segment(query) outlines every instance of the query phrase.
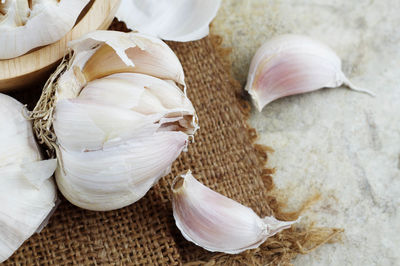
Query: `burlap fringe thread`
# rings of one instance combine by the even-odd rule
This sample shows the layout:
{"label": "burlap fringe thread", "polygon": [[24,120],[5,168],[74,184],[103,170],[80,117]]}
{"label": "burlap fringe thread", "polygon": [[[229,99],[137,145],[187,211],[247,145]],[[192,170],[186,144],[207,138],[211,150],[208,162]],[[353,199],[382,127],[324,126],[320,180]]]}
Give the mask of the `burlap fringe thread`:
{"label": "burlap fringe thread", "polygon": [[[325,243],[332,243],[340,240],[340,234],[344,230],[336,228],[315,228],[312,224],[307,228],[290,228],[270,238],[262,245],[258,249],[251,250],[235,255],[229,255],[221,253],[217,253],[206,261],[196,261],[185,264],[187,265],[291,265],[290,261],[299,254],[306,254],[314,250]],[[50,158],[55,158],[57,153],[56,137],[52,123],[58,78],[70,67],[70,63],[73,56],[70,51],[64,58],[59,66],[46,83],[41,96],[33,111],[30,113],[30,117],[33,121],[33,128],[40,144],[44,144],[48,148],[47,153]],[[290,213],[284,212],[282,210],[283,205],[272,196],[267,199],[269,206],[273,209],[275,217],[282,220],[294,220],[298,218],[302,212],[312,204],[313,200],[309,201],[301,207],[299,211]],[[230,48],[222,48],[222,38],[218,36],[211,36],[212,43],[220,56],[228,73],[231,73],[231,63],[229,59]],[[252,137],[253,144],[257,150],[259,160],[265,165],[267,158],[267,153],[273,151],[271,148],[259,145],[254,143],[257,138],[256,130],[247,125],[249,133]],[[247,118],[250,116],[251,107],[244,93],[239,93],[238,97],[241,104],[241,110]],[[269,169],[265,168],[263,172],[263,180],[267,190],[270,190],[274,188],[272,176],[274,169]],[[238,87],[238,82],[231,76],[229,82],[234,85],[231,87]]]}

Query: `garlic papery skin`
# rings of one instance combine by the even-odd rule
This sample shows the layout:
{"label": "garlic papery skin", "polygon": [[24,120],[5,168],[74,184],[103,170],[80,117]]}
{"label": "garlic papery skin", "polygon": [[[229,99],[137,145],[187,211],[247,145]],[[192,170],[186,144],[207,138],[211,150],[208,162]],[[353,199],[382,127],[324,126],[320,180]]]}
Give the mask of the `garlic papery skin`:
{"label": "garlic papery skin", "polygon": [[26,240],[37,231],[41,229],[41,225],[45,222],[54,209],[57,196],[57,191],[52,176],[55,170],[57,163],[55,159],[47,160],[41,160],[41,156],[33,135],[31,122],[27,118],[28,114],[26,109],[22,104],[10,97],[0,93],[0,203],[0,263],[9,258],[22,244]]}
{"label": "garlic papery skin", "polygon": [[5,0],[0,2],[0,59],[7,59],[17,57],[24,54],[37,47],[43,46],[58,41],[71,30],[84,7],[88,4],[89,0]]}
{"label": "garlic papery skin", "polygon": [[271,39],[258,49],[252,60],[245,89],[249,92],[257,109],[260,111],[269,103],[279,98],[286,96],[304,93],[320,89],[325,87],[332,88],[344,85],[354,90],[368,93],[374,95],[370,92],[356,87],[347,79],[341,68],[341,60],[333,50],[324,44],[318,41],[305,36],[292,34],[288,34],[275,37]]}
{"label": "garlic papery skin", "polygon": [[27,112],[25,107],[16,100],[4,94],[0,94],[0,121],[1,125],[0,136],[0,168],[6,166],[13,164],[20,165],[27,161],[35,161],[40,160],[41,156],[33,135],[31,123],[27,121]]}
{"label": "garlic papery skin", "polygon": [[185,174],[177,177],[174,181],[172,186],[173,196],[173,214],[178,228],[186,239],[207,250],[214,252],[222,252],[230,254],[236,254],[246,250],[256,248],[262,244],[267,238],[274,235],[282,230],[289,228],[295,222],[288,222],[280,221],[272,217],[261,218],[251,209],[210,189],[199,182],[194,178],[190,171]]}
{"label": "garlic papery skin", "polygon": [[99,30],[87,34],[78,40],[73,41],[69,43],[69,47],[74,51],[74,57],[70,67],[60,78],[58,82],[57,99],[68,98],[73,98],[78,95],[82,87],[92,80],[104,77],[111,74],[128,72],[145,74],[165,80],[171,80],[181,85],[185,86],[183,67],[173,51],[163,42],[160,39],[136,33],[126,33],[114,31],[103,31]]}
{"label": "garlic papery skin", "polygon": [[209,25],[217,13],[221,2],[220,0],[148,0],[144,1],[138,0],[122,0],[121,4],[115,16],[121,21],[124,21],[130,29],[166,40],[184,42],[197,40],[209,35]]}
{"label": "garlic papery skin", "polygon": [[100,31],[91,33],[73,44],[74,55],[66,71],[62,73],[54,87],[55,91],[54,111],[52,123],[57,140],[54,144],[57,150],[59,165],[56,171],[56,180],[61,193],[74,205],[90,210],[105,211],[121,208],[131,204],[142,198],[159,179],[170,172],[171,165],[186,147],[198,128],[196,114],[192,104],[185,94],[177,85],[185,85],[182,66],[172,50],[160,40],[134,33]]}
{"label": "garlic papery skin", "polygon": [[59,189],[70,202],[85,209],[102,211],[117,209],[132,204],[141,198],[160,178],[169,173],[171,165],[188,144],[189,136],[193,135],[196,128],[193,106],[179,88],[165,81],[147,75],[132,73],[121,73],[108,76],[88,83],[77,98],[60,100],[57,104],[53,123],[60,150],[61,167],[56,171],[56,178]]}

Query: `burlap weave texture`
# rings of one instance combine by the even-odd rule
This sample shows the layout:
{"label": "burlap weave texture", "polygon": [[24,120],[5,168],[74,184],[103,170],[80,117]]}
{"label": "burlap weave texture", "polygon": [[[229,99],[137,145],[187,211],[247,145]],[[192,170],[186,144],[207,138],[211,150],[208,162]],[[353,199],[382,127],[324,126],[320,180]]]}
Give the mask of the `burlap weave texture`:
{"label": "burlap weave texture", "polygon": [[[242,90],[238,84],[232,82],[210,38],[205,38],[199,41],[186,43],[169,43],[182,62],[188,87],[188,95],[198,112],[200,128],[195,137],[195,142],[190,145],[187,153],[183,153],[172,167],[172,173],[165,177],[138,202],[120,210],[108,212],[91,212],[74,207],[64,199],[45,229],[31,238],[8,260],[6,264],[48,265],[63,264],[133,264],[176,265],[195,260],[207,260],[212,254],[184,240],[176,226],[172,214],[170,182],[178,173],[191,169],[196,177],[207,186],[254,209],[260,216],[271,215],[272,212],[267,203],[267,190],[262,180],[263,173],[263,163],[252,143],[252,136],[246,124],[246,113],[241,106],[240,94]],[[38,95],[30,95],[28,99],[25,93],[17,93],[15,96],[27,104],[31,99],[37,99]]]}

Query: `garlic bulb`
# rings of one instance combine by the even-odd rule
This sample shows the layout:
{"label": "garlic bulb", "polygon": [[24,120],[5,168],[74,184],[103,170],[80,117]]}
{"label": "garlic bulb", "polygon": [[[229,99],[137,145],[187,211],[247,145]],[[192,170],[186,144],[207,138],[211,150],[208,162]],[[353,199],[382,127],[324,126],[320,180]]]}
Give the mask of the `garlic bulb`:
{"label": "garlic bulb", "polygon": [[56,180],[61,193],[72,203],[85,209],[102,211],[117,209],[131,204],[139,200],[162,177],[169,173],[171,165],[188,144],[190,138],[196,132],[197,126],[195,111],[191,102],[176,84],[185,86],[183,70],[179,60],[170,48],[160,40],[135,33],[127,33],[108,31],[95,31],[70,44],[75,53],[72,61],[68,63],[68,68],[57,81],[55,94],[54,131],[57,138],[56,146],[60,166],[56,171]]}
{"label": "garlic bulb", "polygon": [[209,34],[209,25],[216,15],[220,5],[221,0],[148,0],[144,1],[138,0],[122,0],[120,7],[115,16],[121,21],[124,21],[129,28],[147,34],[158,37],[162,39],[183,42],[201,39]]}
{"label": "garlic bulb", "polygon": [[245,88],[252,97],[257,108],[260,112],[264,106],[277,99],[286,96],[308,92],[320,89],[326,87],[337,87],[345,85],[354,90],[368,93],[373,95],[373,93],[356,87],[347,79],[341,68],[341,60],[332,49],[320,42],[305,36],[290,34],[286,34],[273,38],[260,47],[254,56],[250,66],[247,83]]}
{"label": "garlic bulb", "polygon": [[0,263],[4,261],[28,239],[41,225],[54,208],[56,199],[56,187],[51,177],[55,169],[57,164],[55,159],[42,161],[40,152],[34,138],[30,121],[26,120],[27,114],[26,108],[22,104],[10,97],[0,93],[0,203]]}
{"label": "garlic bulb", "polygon": [[35,48],[52,43],[62,38],[74,25],[79,15],[89,0],[0,0],[0,59],[7,59],[16,57],[22,55]]}
{"label": "garlic bulb", "polygon": [[178,176],[174,181],[172,186],[173,194],[173,212],[176,223],[181,232],[186,239],[207,250],[215,252],[222,252],[232,254],[236,254],[246,250],[256,248],[262,244],[267,238],[274,235],[282,230],[290,227],[295,222],[286,222],[280,221],[271,216],[269,217],[260,218],[253,210],[208,188],[196,180],[189,170],[185,175]]}

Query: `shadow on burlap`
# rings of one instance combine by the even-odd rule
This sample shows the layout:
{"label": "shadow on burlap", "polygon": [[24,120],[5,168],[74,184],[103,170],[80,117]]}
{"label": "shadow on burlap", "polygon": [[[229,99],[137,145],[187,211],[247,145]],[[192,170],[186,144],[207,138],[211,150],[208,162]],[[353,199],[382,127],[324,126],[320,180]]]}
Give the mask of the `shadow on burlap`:
{"label": "shadow on burlap", "polygon": [[[189,145],[188,152],[182,154],[172,166],[172,172],[161,180],[139,201],[132,205],[119,210],[106,212],[93,212],[80,209],[70,204],[64,198],[44,231],[31,237],[5,264],[53,265],[58,264],[135,264],[157,265],[206,264],[210,265],[219,264],[241,265],[246,264],[289,264],[291,259],[300,253],[306,253],[321,244],[335,240],[340,230],[325,228],[299,228],[286,230],[269,239],[260,248],[234,256],[208,252],[185,240],[175,225],[172,213],[170,184],[177,174],[190,169],[197,178],[208,187],[254,209],[259,216],[275,215],[278,219],[289,220],[297,219],[300,211],[293,213],[284,213],[280,211],[280,204],[268,192],[273,188],[272,169],[264,169],[268,148],[255,145],[256,132],[248,126],[246,122],[250,112],[250,107],[247,101],[243,99],[243,89],[231,76],[226,54],[228,51],[221,48],[221,40],[214,36],[187,43],[168,43],[182,62],[188,87],[188,94],[198,113],[200,128],[195,137],[195,142]],[[27,105],[31,111],[41,93],[40,86],[9,93]],[[121,29],[122,25],[114,21],[112,29]]]}

